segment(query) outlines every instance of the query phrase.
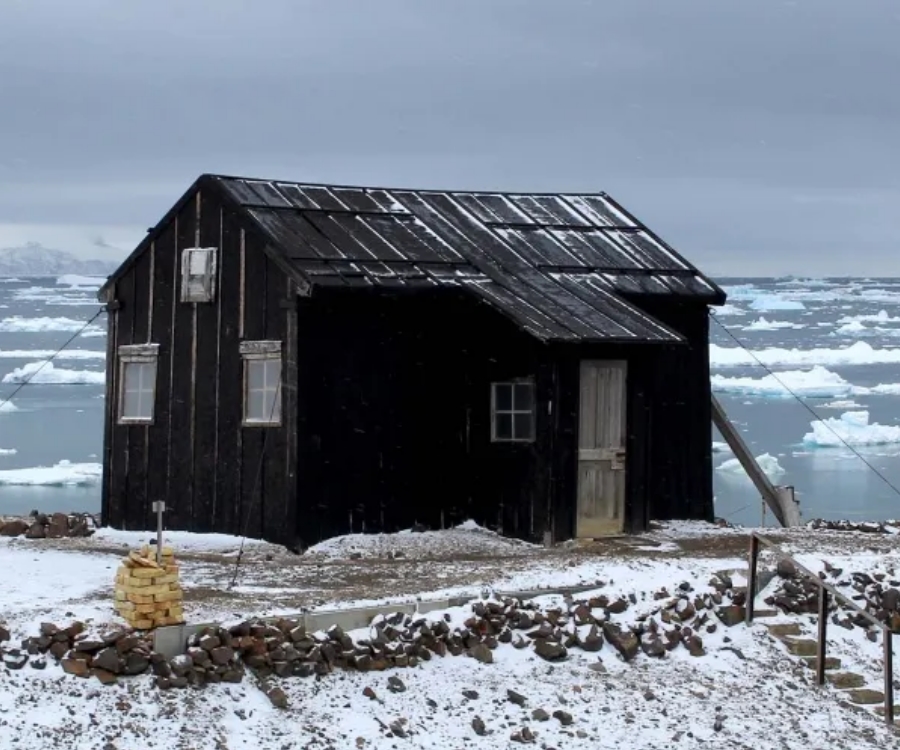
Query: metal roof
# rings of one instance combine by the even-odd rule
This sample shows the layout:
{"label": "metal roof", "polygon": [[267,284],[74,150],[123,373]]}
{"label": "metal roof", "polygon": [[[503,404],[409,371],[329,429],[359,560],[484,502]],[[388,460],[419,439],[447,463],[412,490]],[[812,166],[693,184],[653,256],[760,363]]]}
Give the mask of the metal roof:
{"label": "metal roof", "polygon": [[206,175],[197,184],[214,183],[264,231],[284,264],[314,287],[374,288],[463,288],[488,303],[539,339],[549,341],[679,342],[684,338],[640,309],[628,296],[640,294],[678,297],[713,304],[724,303],[724,292],[606,194],[526,194],[345,187]]}

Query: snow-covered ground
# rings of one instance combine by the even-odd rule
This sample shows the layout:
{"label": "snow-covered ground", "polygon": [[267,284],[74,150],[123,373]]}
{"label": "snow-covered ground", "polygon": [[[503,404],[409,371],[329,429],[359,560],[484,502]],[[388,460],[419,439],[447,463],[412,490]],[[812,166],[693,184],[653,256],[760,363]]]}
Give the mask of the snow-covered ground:
{"label": "snow-covered ground", "polygon": [[[898,740],[876,718],[842,706],[836,690],[814,688],[812,672],[768,635],[764,625],[719,626],[701,633],[705,656],[692,656],[684,647],[657,659],[641,654],[626,664],[607,643],[597,654],[573,649],[565,662],[548,663],[529,650],[499,644],[489,665],[464,656],[436,658],[412,668],[370,673],[338,672],[320,679],[289,678],[278,682],[288,696],[288,709],[275,708],[248,675],[241,685],[210,685],[197,690],[158,691],[149,675],[127,678],[110,687],[64,674],[51,658],[45,669],[0,670],[0,747],[36,748],[189,748],[193,750],[259,748],[515,748],[510,736],[529,726],[539,747],[644,749],[649,748],[885,748]],[[623,625],[647,618],[659,605],[656,592],[687,586],[699,597],[712,592],[710,579],[721,570],[742,586],[747,544],[746,531],[693,523],[669,523],[646,535],[595,544],[546,548],[511,541],[470,525],[448,531],[347,537],[324,543],[299,556],[262,542],[246,542],[237,568],[240,538],[172,532],[166,539],[179,556],[186,611],[191,622],[232,621],[258,615],[462,595],[478,598],[487,592],[589,585],[606,596],[632,600],[614,619]],[[113,580],[121,555],[149,540],[153,534],[100,529],[92,538],[50,540],[0,539],[0,567],[4,572],[0,611],[14,643],[37,632],[41,621],[65,625],[78,618],[94,630],[118,621],[112,607]],[[777,532],[778,541],[813,567],[830,558],[849,569],[900,564],[900,536],[800,530]],[[836,633],[844,665],[879,683],[871,647]],[[467,608],[428,614],[455,623],[466,619]],[[537,601],[547,608],[564,604],[559,596],[547,594]],[[509,688],[527,698],[524,707],[507,701]],[[814,619],[801,615],[793,619],[812,632]],[[473,718],[483,720],[487,735],[475,734]],[[546,722],[532,718],[538,708],[551,716]],[[366,630],[349,634],[357,640],[368,636]],[[406,737],[395,736],[390,727],[400,727]]]}

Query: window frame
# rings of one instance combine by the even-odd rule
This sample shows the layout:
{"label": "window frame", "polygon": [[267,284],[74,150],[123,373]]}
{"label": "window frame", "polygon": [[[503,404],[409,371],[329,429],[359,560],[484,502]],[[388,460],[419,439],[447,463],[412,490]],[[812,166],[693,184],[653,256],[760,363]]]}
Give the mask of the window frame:
{"label": "window frame", "polygon": [[[217,271],[217,248],[207,248],[194,247],[183,249],[181,257],[181,286],[180,295],[182,303],[210,303],[215,300]],[[195,274],[191,272],[192,260],[196,255],[203,255],[206,259],[206,272],[202,274]],[[202,279],[199,290],[192,285],[193,279]]]}
{"label": "window frame", "polygon": [[[533,377],[529,377],[491,382],[491,406],[490,411],[491,443],[534,443],[536,439],[536,421],[537,417],[535,381]],[[526,409],[516,409],[515,391],[517,386],[527,386],[531,393],[531,406]],[[528,435],[524,437],[516,436],[516,415],[528,414],[530,418],[530,430]],[[497,415],[509,415],[511,419],[511,430],[510,437],[500,437],[497,433]],[[497,409],[497,393],[498,387],[511,387],[510,409]]]}
{"label": "window frame", "polygon": [[[240,352],[242,359],[242,426],[247,427],[278,427],[282,425],[283,419],[282,411],[283,407],[283,379],[284,375],[283,366],[282,341],[240,341]],[[274,390],[274,403],[277,403],[276,416],[270,420],[267,415],[260,418],[254,418],[248,415],[250,403],[249,373],[251,365],[259,362],[276,362],[278,369],[278,378]],[[264,394],[272,390],[265,387],[265,382],[262,390]]]}
{"label": "window frame", "polygon": [[[154,423],[157,392],[159,357],[159,344],[140,344],[138,345],[120,345],[117,350],[118,360],[118,374],[119,378],[117,392],[117,425],[149,425]],[[130,365],[146,365],[153,364],[153,375],[151,389],[150,415],[146,417],[142,416],[129,416],[125,415],[126,397],[126,371]],[[140,389],[138,393],[146,392]]]}

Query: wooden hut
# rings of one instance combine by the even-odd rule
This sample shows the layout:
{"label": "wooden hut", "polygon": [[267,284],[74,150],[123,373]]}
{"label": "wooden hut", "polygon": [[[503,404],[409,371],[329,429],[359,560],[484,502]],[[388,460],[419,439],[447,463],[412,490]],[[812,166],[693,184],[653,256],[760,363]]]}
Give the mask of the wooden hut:
{"label": "wooden hut", "polygon": [[167,528],[241,534],[295,546],[350,532],[396,531],[417,524],[439,529],[470,519],[503,533],[535,541],[641,532],[652,518],[713,519],[708,308],[725,302],[723,291],[606,194],[513,194],[327,186],[202,175],[149,233],[98,293],[109,312],[102,516],[105,524],[129,529],[154,528],[153,500],[165,501]]}

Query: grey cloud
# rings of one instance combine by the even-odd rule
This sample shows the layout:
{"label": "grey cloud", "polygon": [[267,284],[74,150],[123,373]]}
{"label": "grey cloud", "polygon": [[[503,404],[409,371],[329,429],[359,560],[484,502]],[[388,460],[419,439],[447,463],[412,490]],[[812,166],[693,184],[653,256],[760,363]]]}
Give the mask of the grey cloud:
{"label": "grey cloud", "polygon": [[151,225],[201,170],[323,181],[471,188],[609,190],[693,260],[715,273],[809,272],[811,262],[829,272],[900,273],[891,252],[900,231],[900,158],[900,94],[892,82],[900,68],[900,8],[891,0],[816,0],[737,2],[714,0],[378,0],[301,0],[123,3],[112,0],[9,0],[0,7],[0,221]]}

